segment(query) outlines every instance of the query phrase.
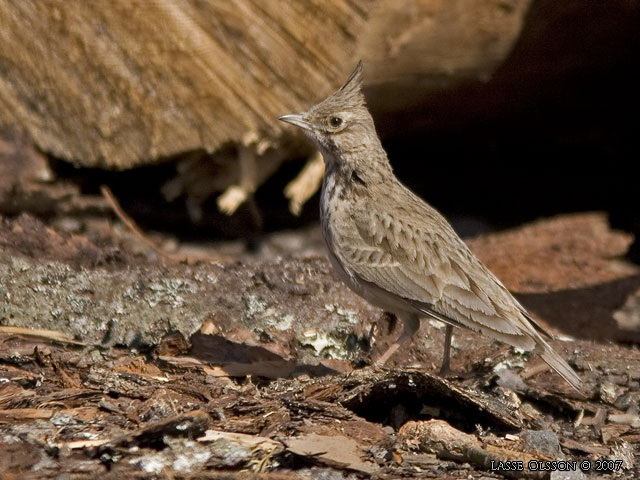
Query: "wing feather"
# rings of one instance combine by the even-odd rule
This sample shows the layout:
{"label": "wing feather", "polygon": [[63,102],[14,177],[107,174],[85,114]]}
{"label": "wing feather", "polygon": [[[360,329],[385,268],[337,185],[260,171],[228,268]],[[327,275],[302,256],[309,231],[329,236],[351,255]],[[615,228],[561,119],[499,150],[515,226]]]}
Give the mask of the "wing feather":
{"label": "wing feather", "polygon": [[417,229],[411,223],[366,206],[356,207],[351,217],[355,223],[359,237],[344,243],[340,248],[347,270],[361,279],[375,284],[384,290],[408,301],[418,310],[435,312],[476,331],[496,332],[494,336],[521,335],[531,329],[523,316],[522,310],[506,289],[470,251],[447,224],[443,234],[438,237],[422,229]]}

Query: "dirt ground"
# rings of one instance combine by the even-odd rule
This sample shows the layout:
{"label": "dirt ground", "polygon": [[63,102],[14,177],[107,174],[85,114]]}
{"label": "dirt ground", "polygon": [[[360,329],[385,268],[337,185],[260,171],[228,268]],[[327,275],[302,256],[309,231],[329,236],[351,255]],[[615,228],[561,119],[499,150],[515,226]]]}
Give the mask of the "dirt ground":
{"label": "dirt ground", "polygon": [[[455,331],[452,363],[459,376],[448,380],[436,376],[445,329],[425,320],[415,341],[393,357],[385,370],[372,367],[372,361],[394,337],[392,320],[336,282],[323,253],[317,228],[265,237],[257,251],[247,252],[241,244],[175,245],[169,255],[150,248],[117,221],[95,220],[69,230],[64,221],[48,225],[28,214],[0,220],[0,475],[4,478],[259,478],[271,479],[316,478],[585,478],[580,469],[589,471],[588,478],[633,478],[639,475],[640,433],[639,268],[620,259],[632,240],[629,235],[610,230],[604,215],[595,213],[560,217],[469,240],[473,249],[558,339],[551,343],[576,369],[588,387],[585,396],[574,391],[538,359],[465,331]],[[150,237],[161,246],[172,242],[158,234]]]}

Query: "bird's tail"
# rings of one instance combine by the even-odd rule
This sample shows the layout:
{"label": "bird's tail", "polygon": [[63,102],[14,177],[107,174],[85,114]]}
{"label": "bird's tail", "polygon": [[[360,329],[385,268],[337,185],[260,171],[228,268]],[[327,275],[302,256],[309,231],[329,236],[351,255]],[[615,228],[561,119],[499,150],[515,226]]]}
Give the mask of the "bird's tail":
{"label": "bird's tail", "polygon": [[547,332],[521,307],[522,311],[530,326],[529,333],[535,344],[534,352],[541,356],[544,361],[577,391],[582,394],[586,394],[583,382],[577,374],[560,355],[558,355],[540,334],[549,339],[554,338]]}
{"label": "bird's tail", "polygon": [[584,385],[582,381],[575,371],[568,364],[563,358],[559,355],[543,340],[539,338],[536,350],[544,361],[561,376],[577,391],[584,394],[585,392]]}

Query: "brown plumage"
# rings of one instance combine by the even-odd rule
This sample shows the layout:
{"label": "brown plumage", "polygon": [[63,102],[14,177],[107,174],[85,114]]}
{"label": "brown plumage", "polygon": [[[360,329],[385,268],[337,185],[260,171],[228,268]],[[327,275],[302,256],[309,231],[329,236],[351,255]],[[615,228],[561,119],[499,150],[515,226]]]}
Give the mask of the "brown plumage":
{"label": "brown plumage", "polygon": [[321,215],[322,229],[332,263],[340,278],[354,291],[375,305],[395,314],[404,322],[404,331],[400,337],[378,361],[383,363],[409,338],[418,330],[420,317],[431,317],[447,324],[442,372],[448,371],[451,333],[453,327],[464,327],[524,350],[531,350],[538,354],[573,387],[579,390],[583,387],[580,378],[540,335],[543,331],[505,287],[469,249],[441,214],[410,191],[394,175],[386,154],[381,145],[361,90],[361,62],[346,83],[332,95],[303,114],[283,115],[279,119],[302,128],[322,152],[326,165],[321,198]]}

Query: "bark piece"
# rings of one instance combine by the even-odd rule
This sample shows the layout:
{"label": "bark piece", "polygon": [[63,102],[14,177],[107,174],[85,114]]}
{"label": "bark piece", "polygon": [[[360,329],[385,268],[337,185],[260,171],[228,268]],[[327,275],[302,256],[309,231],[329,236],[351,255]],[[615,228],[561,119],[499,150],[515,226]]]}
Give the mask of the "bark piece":
{"label": "bark piece", "polygon": [[[338,394],[331,395],[342,404],[362,415],[370,411],[370,418],[389,423],[394,405],[406,405],[408,410],[416,408],[416,402],[420,405],[420,412],[440,417],[452,418],[457,422],[472,428],[476,423],[495,426],[500,429],[518,429],[522,428],[524,418],[521,411],[514,405],[494,396],[487,395],[477,390],[462,388],[443,378],[422,372],[402,372],[383,376],[368,372],[359,371],[352,374],[352,381]],[[467,412],[463,419],[457,413],[462,411]],[[415,414],[407,411],[407,416]],[[402,419],[398,423],[403,424]]]}
{"label": "bark piece", "polygon": [[633,240],[633,235],[610,229],[606,215],[602,213],[586,213],[560,216],[531,223],[519,228],[505,232],[482,236],[468,240],[470,247],[511,291],[528,294],[579,289],[627,278],[640,273],[638,267],[618,258],[626,254]]}
{"label": "bark piece", "polygon": [[332,465],[368,473],[372,473],[378,469],[374,463],[362,460],[362,453],[357,441],[352,438],[338,435],[333,435],[329,436],[312,433],[299,437],[290,438],[287,442],[287,449],[298,455],[306,456],[310,456],[322,462],[327,462]]}

